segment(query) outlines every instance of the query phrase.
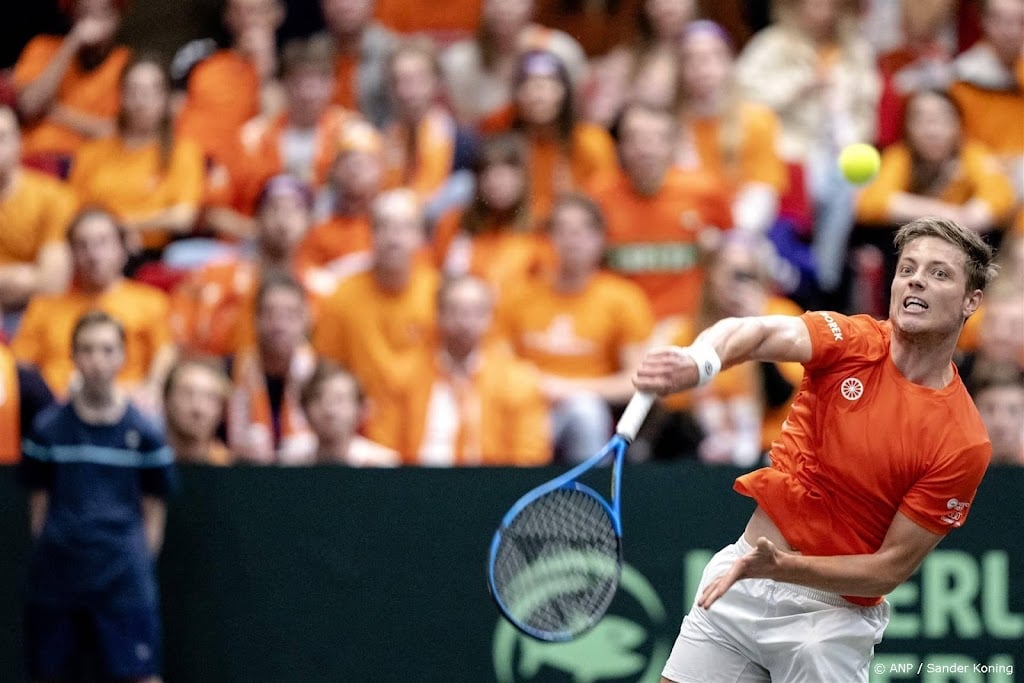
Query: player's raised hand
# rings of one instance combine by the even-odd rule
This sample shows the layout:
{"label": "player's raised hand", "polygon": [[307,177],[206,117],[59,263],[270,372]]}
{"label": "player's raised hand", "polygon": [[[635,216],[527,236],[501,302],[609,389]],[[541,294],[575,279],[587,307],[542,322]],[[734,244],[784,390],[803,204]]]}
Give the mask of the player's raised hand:
{"label": "player's raised hand", "polygon": [[634,386],[640,391],[661,395],[665,395],[685,390],[697,386],[700,377],[695,361],[679,347],[675,346],[654,347],[646,353],[637,369],[633,379]]}
{"label": "player's raised hand", "polygon": [[741,579],[754,578],[765,578],[774,579],[778,574],[781,551],[771,541],[764,537],[760,537],[755,547],[748,553],[737,559],[727,572],[717,577],[706,586],[698,600],[698,606],[704,609],[708,609],[734,584]]}

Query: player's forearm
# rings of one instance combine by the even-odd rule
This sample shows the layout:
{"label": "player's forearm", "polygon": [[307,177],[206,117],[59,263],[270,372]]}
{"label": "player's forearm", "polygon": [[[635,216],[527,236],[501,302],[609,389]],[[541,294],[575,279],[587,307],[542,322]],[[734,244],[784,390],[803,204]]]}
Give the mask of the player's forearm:
{"label": "player's forearm", "polygon": [[721,361],[722,368],[753,360],[779,362],[804,362],[810,358],[809,335],[803,322],[793,316],[749,316],[751,317],[728,318],[719,321],[699,334],[692,346],[706,345],[714,349]]}
{"label": "player's forearm", "polygon": [[144,496],[142,500],[143,526],[148,548],[154,556],[158,555],[162,547],[166,522],[166,503],[161,499],[150,496]]}
{"label": "player's forearm", "polygon": [[780,555],[778,574],[772,578],[778,581],[797,584],[816,589],[851,596],[876,597],[888,594],[908,578],[916,567],[908,567],[891,556],[882,553],[839,556],[807,556],[785,553]]}

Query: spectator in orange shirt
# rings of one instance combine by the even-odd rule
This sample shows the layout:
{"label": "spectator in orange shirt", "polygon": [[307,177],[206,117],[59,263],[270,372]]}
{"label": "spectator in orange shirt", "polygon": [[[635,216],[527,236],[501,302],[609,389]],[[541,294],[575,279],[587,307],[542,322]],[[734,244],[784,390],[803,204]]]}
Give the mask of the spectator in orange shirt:
{"label": "spectator in orange shirt", "polygon": [[309,188],[289,175],[276,176],[266,183],[259,202],[255,245],[237,255],[211,263],[194,272],[174,290],[171,302],[171,325],[177,345],[191,354],[227,356],[255,343],[253,326],[255,294],[264,273],[272,271],[289,272],[301,282],[304,271],[297,255],[299,245],[310,226],[312,197]]}
{"label": "spectator in orange shirt", "polygon": [[107,212],[97,209],[84,209],[70,224],[67,234],[74,266],[73,288],[65,294],[39,295],[32,299],[11,346],[18,360],[37,366],[57,396],[65,397],[79,387],[70,352],[71,331],[79,317],[93,309],[103,310],[121,323],[126,332],[125,363],[118,376],[119,385],[133,391],[135,403],[149,411],[156,412],[165,378],[176,357],[168,326],[169,309],[166,295],[153,287],[126,279],[122,274],[127,258],[125,232]]}
{"label": "spectator in orange shirt", "polygon": [[[386,91],[386,63],[398,39],[389,29],[373,19],[376,0],[320,0],[320,7],[329,33],[334,43],[334,72],[333,103],[350,110],[357,111],[379,129],[394,117]],[[419,11],[432,11],[422,7],[418,7]]]}
{"label": "spectator in orange shirt", "polygon": [[330,216],[312,228],[302,241],[296,258],[308,287],[318,296],[327,296],[335,290],[339,281],[366,268],[370,260],[371,238],[371,205],[381,191],[383,175],[383,147],[380,135],[368,122],[353,120],[342,127],[339,136],[337,154],[323,195],[330,206]]}
{"label": "spectator in orange shirt", "polygon": [[539,378],[534,368],[515,358],[504,343],[485,344],[494,306],[488,286],[477,278],[466,276],[446,280],[437,293],[438,341],[415,348],[400,374],[396,372],[378,393],[370,393],[375,408],[368,428],[371,437],[400,452],[406,464],[433,466],[511,465],[542,465],[551,462],[552,452],[547,406],[540,389]]}
{"label": "spectator in orange shirt", "polygon": [[142,261],[156,259],[172,237],[190,233],[196,218],[202,193],[204,168],[202,154],[196,142],[176,137],[173,132],[168,76],[162,63],[152,56],[140,55],[124,68],[121,81],[121,102],[117,135],[83,144],[75,156],[69,180],[83,204],[101,205],[111,210],[126,229],[132,251],[142,250]]}
{"label": "spectator in orange shirt", "polygon": [[498,327],[502,337],[509,339],[518,356],[534,364],[543,374],[543,388],[551,406],[554,441],[559,459],[578,463],[599,450],[611,435],[611,405],[623,406],[633,392],[631,377],[654,326],[653,314],[645,293],[634,283],[601,269],[606,229],[603,214],[594,202],[582,194],[566,194],[557,199],[550,220],[549,232],[556,256],[553,272],[517,284],[499,308]]}
{"label": "spectator in orange shirt", "polygon": [[614,143],[606,130],[596,124],[578,122],[570,78],[565,66],[553,52],[531,51],[522,56],[517,69],[513,90],[514,104],[513,129],[522,132],[528,141],[531,185],[531,210],[536,219],[545,220],[555,197],[560,193],[581,188],[613,172],[616,162]]}
{"label": "spectator in orange shirt", "polygon": [[228,402],[227,422],[229,446],[240,462],[264,465],[308,465],[315,454],[316,441],[303,412],[300,399],[302,388],[315,370],[317,359],[306,338],[310,318],[304,290],[296,280],[286,273],[264,273],[255,300],[257,340],[255,345],[244,349],[232,359],[232,387]]}
{"label": "spectator in orange shirt", "polygon": [[[803,371],[799,363],[745,363],[722,371],[706,386],[684,394],[664,397],[662,404],[668,410],[652,448],[655,458],[673,458],[695,454],[702,462],[747,467],[757,463],[779,435],[785,414],[801,382]],[[762,237],[735,232],[724,237],[720,244],[706,254],[703,264],[706,275],[699,308],[693,317],[682,317],[665,323],[657,333],[658,341],[678,346],[689,346],[699,333],[725,318],[764,315],[799,315],[803,312],[795,303],[771,293],[769,268],[771,247]],[[695,424],[699,432],[696,439],[689,437]]]}
{"label": "spectator in orange shirt", "polygon": [[416,191],[430,220],[458,197],[446,197],[453,171],[457,132],[455,120],[440,102],[441,74],[436,48],[429,39],[419,38],[400,43],[388,60],[388,90],[394,106],[394,121],[384,130],[385,152],[385,188],[408,187]]}
{"label": "spectator in orange shirt", "polygon": [[[888,247],[897,226],[913,217],[926,215],[944,217],[982,234],[1000,230],[1009,221],[1014,202],[1014,192],[999,163],[981,143],[963,138],[961,113],[955,101],[941,91],[924,91],[911,97],[907,104],[904,139],[884,150],[880,173],[859,195],[856,206],[858,224],[850,243],[869,250],[882,260],[885,270],[880,286],[890,282],[895,271],[895,256]],[[861,263],[862,254],[853,264]]]}
{"label": "spectator in orange shirt", "polygon": [[218,363],[194,358],[180,361],[169,372],[164,386],[163,399],[167,443],[174,452],[176,461],[182,462],[222,466],[232,464],[233,457],[217,434],[223,422],[226,401],[230,386],[230,381]]}
{"label": "spectator in orange shirt", "polygon": [[779,199],[787,184],[787,170],[779,155],[779,122],[772,109],[743,99],[735,86],[731,41],[723,28],[714,22],[703,20],[687,24],[679,44],[680,73],[678,107],[681,129],[677,163],[684,168],[703,168],[716,177],[727,189],[732,204],[732,226],[753,233],[766,234],[778,215]]}
{"label": "spectator in orange shirt", "polygon": [[125,2],[121,0],[71,0],[60,5],[70,13],[73,25],[69,35],[62,37],[41,35],[31,39],[19,58],[14,73],[18,112],[26,122],[23,153],[26,157],[44,163],[55,163],[62,176],[70,158],[84,141],[109,135],[115,131],[115,119],[118,109],[118,81],[129,56],[128,49],[114,44]]}
{"label": "spectator in orange shirt", "polygon": [[584,81],[586,70],[586,57],[580,44],[566,33],[533,23],[534,0],[484,0],[479,25],[476,36],[456,42],[446,49],[441,59],[451,105],[460,124],[492,132],[508,125],[514,100],[514,87],[517,65],[523,52],[534,50],[546,50],[558,56],[571,77],[570,93]]}
{"label": "spectator in orange shirt", "polygon": [[592,61],[590,82],[585,88],[585,119],[610,129],[626,104],[635,100],[662,107],[671,107],[678,74],[678,45],[687,24],[697,16],[697,3],[693,0],[645,0],[636,4],[636,20],[635,37],[628,43],[616,46],[607,54]]}
{"label": "spectator in orange shirt", "polygon": [[318,465],[342,465],[358,467],[388,467],[400,464],[400,459],[396,452],[372,441],[359,434],[358,430],[365,420],[367,411],[366,398],[357,378],[348,370],[329,361],[321,361],[302,390],[301,397],[302,407],[317,438],[317,446],[314,463]]}
{"label": "spectator in orange shirt", "polygon": [[629,278],[644,290],[652,304],[656,320],[676,314],[690,314],[696,309],[701,287],[700,242],[704,232],[731,227],[731,214],[728,198],[720,183],[704,171],[685,171],[673,166],[678,134],[674,115],[669,111],[634,102],[626,108],[620,118],[618,144],[621,167],[617,173],[590,188],[589,192],[600,205],[608,223],[608,264],[611,270]]}
{"label": "spectator in orange shirt", "polygon": [[0,105],[0,308],[4,309],[2,330],[13,336],[22,310],[33,295],[63,292],[69,283],[71,272],[70,254],[65,239],[65,231],[75,209],[75,196],[64,184],[39,172],[20,166],[20,131],[14,111],[5,105]]}
{"label": "spectator in orange shirt", "polygon": [[548,259],[549,241],[535,228],[529,200],[528,150],[522,137],[514,132],[487,137],[478,149],[474,160],[475,194],[470,205],[463,211],[452,211],[443,216],[436,229],[432,245],[436,262],[446,276],[472,274],[487,281],[500,301],[507,286],[515,285],[538,271]]}
{"label": "spectator in orange shirt", "polygon": [[319,355],[339,363],[348,368],[357,376],[369,395],[374,397],[389,374],[402,371],[398,367],[409,354],[426,344],[434,330],[435,320],[434,300],[439,280],[436,270],[418,255],[423,246],[425,227],[421,209],[412,190],[400,189],[382,193],[374,203],[372,213],[373,256],[369,268],[342,281],[333,295],[322,302],[314,329],[313,342]]}
{"label": "spectator in orange shirt", "polygon": [[243,124],[261,114],[270,116],[278,112],[267,110],[272,103],[264,99],[264,84],[276,75],[276,49],[274,34],[284,20],[284,8],[280,0],[227,0],[224,7],[223,24],[232,42],[219,50],[216,41],[209,39],[191,41],[177,52],[171,65],[172,80],[181,100],[177,118],[177,134],[198,142],[210,164],[225,164],[238,154],[236,147]]}
{"label": "spectator in orange shirt", "polygon": [[1018,200],[1024,200],[1024,127],[1020,123],[1024,118],[1024,3],[1019,0],[983,0],[982,9],[983,39],[955,59],[956,80],[950,91],[964,113],[963,121],[966,137],[981,142],[999,158],[1017,193]]}

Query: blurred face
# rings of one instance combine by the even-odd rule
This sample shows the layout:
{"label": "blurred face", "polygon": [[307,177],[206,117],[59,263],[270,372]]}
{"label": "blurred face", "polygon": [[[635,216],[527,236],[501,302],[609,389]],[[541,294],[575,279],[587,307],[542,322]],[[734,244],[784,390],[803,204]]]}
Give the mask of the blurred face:
{"label": "blurred face", "polygon": [[989,0],[983,18],[983,28],[987,39],[1005,64],[1012,64],[1021,53],[1021,46],[1024,42],[1024,3],[1019,0]]}
{"label": "blurred face", "polygon": [[519,87],[516,94],[516,101],[520,115],[527,122],[534,125],[548,125],[555,122],[568,94],[565,88],[558,78],[551,76],[538,76],[528,76]]}
{"label": "blurred face", "polygon": [[526,189],[526,179],[524,169],[514,164],[493,164],[484,168],[479,177],[479,191],[484,202],[494,211],[503,212],[512,210],[522,198]]}
{"label": "blurred face", "polygon": [[899,258],[893,283],[890,304],[890,318],[897,329],[908,335],[932,334],[937,335],[959,334],[965,318],[976,310],[981,298],[980,292],[966,292],[965,254],[952,244],[935,237],[921,237],[906,244]]}
{"label": "blurred face", "polygon": [[299,65],[288,74],[284,81],[290,119],[297,125],[310,128],[315,125],[329,104],[333,95],[334,85],[333,74],[315,65]]}
{"label": "blurred face", "polygon": [[321,9],[326,23],[331,32],[337,35],[345,35],[361,31],[373,16],[374,4],[373,0],[321,0]]}
{"label": "blurred face", "polygon": [[991,386],[975,396],[975,403],[987,430],[992,446],[992,462],[1021,464],[1024,459],[1024,397],[1024,386],[1018,385]]}
{"label": "blurred face", "polygon": [[12,110],[6,107],[0,107],[0,174],[7,174],[19,165],[20,155],[20,137],[18,123]]}
{"label": "blurred face", "polygon": [[92,324],[80,330],[74,342],[72,353],[72,359],[86,389],[107,387],[113,383],[124,362],[124,347],[118,329],[110,324]]}
{"label": "blurred face", "polygon": [[694,12],[694,0],[645,0],[644,9],[657,38],[662,39],[671,39],[679,36],[685,24],[693,18]]}
{"label": "blurred face", "polygon": [[332,443],[351,437],[355,433],[358,426],[361,411],[356,383],[352,377],[346,374],[335,374],[321,384],[318,393],[306,406],[306,416],[313,430],[321,441]]}
{"label": "blurred face", "polygon": [[530,22],[533,14],[533,0],[485,0],[482,10],[482,20],[492,33],[502,36],[517,36],[522,29]]}
{"label": "blurred face", "polygon": [[562,269],[572,272],[588,272],[597,269],[603,254],[604,244],[604,236],[593,220],[589,211],[578,205],[569,203],[559,205],[551,216],[550,236]]}
{"label": "blurred face", "polygon": [[635,185],[644,188],[655,184],[659,184],[670,166],[674,152],[675,139],[674,124],[670,116],[664,113],[647,111],[638,109],[630,109],[621,122],[619,148],[622,166]]}
{"label": "blurred face", "polygon": [[195,440],[208,440],[214,437],[223,415],[226,388],[223,379],[206,367],[194,365],[187,365],[177,371],[173,384],[165,402],[165,410],[168,422],[173,431]]}
{"label": "blurred face", "polygon": [[418,208],[412,202],[396,201],[391,203],[383,210],[378,212],[374,219],[373,234],[375,261],[378,266],[388,270],[403,271],[411,269],[414,255],[422,245],[424,228],[422,216]]}
{"label": "blurred face", "polygon": [[291,357],[294,352],[304,341],[307,324],[306,305],[302,294],[288,287],[277,287],[266,291],[257,311],[256,323],[261,352],[264,356],[281,359]]}
{"label": "blurred face", "polygon": [[757,256],[751,249],[739,244],[725,244],[708,274],[708,286],[715,308],[724,317],[739,317],[759,314],[764,306],[765,289],[760,278]]}
{"label": "blurred face", "polygon": [[350,151],[341,153],[335,163],[333,174],[333,182],[342,198],[366,201],[371,199],[379,193],[381,187],[383,170],[380,156],[376,154],[362,151]]}
{"label": "blurred face", "polygon": [[311,220],[310,212],[303,199],[293,194],[284,194],[267,198],[260,210],[257,231],[261,251],[274,260],[285,260],[295,250],[307,231]]}
{"label": "blurred face", "polygon": [[275,30],[283,18],[282,9],[277,0],[229,0],[225,9],[224,21],[230,32],[237,37],[253,32]]}
{"label": "blurred face", "polygon": [[423,116],[436,99],[438,87],[438,77],[428,56],[414,52],[406,52],[397,56],[393,61],[390,76],[392,95],[399,110],[407,120],[416,121]]}
{"label": "blurred face", "polygon": [[152,63],[144,62],[133,66],[124,78],[121,95],[121,108],[129,131],[149,133],[157,131],[167,111],[169,94],[167,81],[160,67]]}
{"label": "blurred face", "polygon": [[800,23],[803,28],[813,35],[823,35],[831,33],[837,24],[839,17],[839,0],[799,0],[797,5]]}
{"label": "blurred face", "polygon": [[923,93],[913,98],[908,107],[906,128],[909,145],[919,154],[924,161],[935,164],[948,160],[955,156],[960,139],[960,122],[953,105],[940,96],[930,93]]}
{"label": "blurred face", "polygon": [[680,48],[680,81],[688,96],[699,99],[713,96],[722,92],[727,84],[732,68],[732,58],[728,46],[717,36],[708,31],[698,31],[686,38]]}
{"label": "blurred face", "polygon": [[127,255],[116,226],[110,217],[97,214],[86,217],[78,224],[70,238],[70,243],[76,279],[82,287],[88,290],[102,290],[120,278],[126,262]]}
{"label": "blurred face", "polygon": [[449,288],[440,304],[438,314],[438,325],[445,347],[454,356],[463,357],[476,349],[488,330],[491,322],[492,308],[491,296],[485,284],[477,280],[466,279]]}
{"label": "blurred face", "polygon": [[979,349],[986,359],[1011,364],[1020,364],[1024,358],[1024,298],[1019,296],[994,298],[986,302],[984,315],[979,330]]}

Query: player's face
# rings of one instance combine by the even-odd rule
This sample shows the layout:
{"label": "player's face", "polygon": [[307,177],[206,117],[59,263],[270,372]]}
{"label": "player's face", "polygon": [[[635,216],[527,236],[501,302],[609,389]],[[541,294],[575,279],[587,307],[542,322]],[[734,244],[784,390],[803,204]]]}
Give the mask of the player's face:
{"label": "player's face", "polygon": [[306,415],[313,430],[321,441],[334,442],[354,434],[358,425],[360,409],[356,384],[350,376],[343,374],[338,374],[331,377],[321,384],[319,394],[310,401],[306,409]]}
{"label": "player's face", "polygon": [[565,204],[558,207],[551,217],[550,237],[558,256],[562,268],[575,272],[595,270],[599,265],[603,253],[604,237],[599,228],[594,223],[589,212],[583,208],[573,204]]}
{"label": "player's face", "polygon": [[492,313],[492,300],[489,292],[483,283],[475,280],[465,280],[449,289],[440,304],[438,314],[438,325],[446,345],[453,354],[464,355],[477,348],[490,326]]}
{"label": "player's face", "polygon": [[920,237],[905,245],[899,258],[890,301],[890,318],[896,328],[907,334],[931,334],[940,335],[959,334],[965,318],[976,310],[981,300],[981,291],[966,291],[965,254],[955,246],[937,237]]}
{"label": "player's face", "polygon": [[149,62],[143,62],[136,65],[125,75],[121,95],[121,105],[129,131],[152,132],[158,129],[167,111],[169,94],[165,77],[159,66]]}
{"label": "player's face", "polygon": [[479,183],[479,191],[484,202],[491,210],[498,212],[511,211],[521,200],[526,189],[526,183],[525,170],[517,165],[500,163],[487,166],[480,174]]}
{"label": "player's face", "polygon": [[698,98],[709,97],[718,93],[725,87],[732,65],[732,58],[728,48],[721,38],[707,31],[698,31],[687,37],[680,47],[680,79],[683,87],[689,97]]}
{"label": "player's face", "polygon": [[168,422],[175,431],[194,439],[205,440],[213,437],[223,415],[225,395],[224,380],[208,369],[200,366],[189,365],[177,371],[173,386],[166,400],[165,409]]}
{"label": "player's face", "polygon": [[103,289],[121,276],[126,261],[127,255],[116,226],[109,217],[97,214],[86,217],[77,225],[70,241],[76,279],[88,289]]}
{"label": "player's face", "polygon": [[13,112],[8,107],[0,107],[0,173],[6,173],[18,166],[20,157],[20,139],[18,123]]}
{"label": "player's face", "polygon": [[909,144],[925,162],[940,163],[953,157],[960,138],[960,122],[956,111],[951,103],[944,98],[934,94],[925,92],[914,97],[908,107],[906,129]]}
{"label": "player's face", "polygon": [[118,330],[111,324],[94,324],[81,329],[74,342],[72,359],[85,387],[102,387],[111,385],[124,364],[125,356],[124,347]]}
{"label": "player's face", "polygon": [[1004,385],[991,387],[979,393],[975,398],[975,402],[986,428],[993,450],[992,462],[1010,462],[1020,465],[1024,448],[1024,385]]}
{"label": "player's face", "polygon": [[390,75],[390,85],[395,104],[405,117],[411,120],[418,120],[434,102],[437,95],[439,83],[437,75],[430,60],[426,55],[414,52],[407,52],[398,56],[393,62]]}
{"label": "player's face", "polygon": [[527,77],[519,87],[516,96],[517,105],[521,116],[526,122],[536,125],[548,125],[555,122],[561,110],[568,93],[561,81],[555,76],[536,75]]}
{"label": "player's face", "polygon": [[289,358],[304,341],[307,325],[307,313],[306,304],[301,294],[290,288],[278,287],[265,292],[257,313],[256,323],[261,353],[278,358]]}
{"label": "player's face", "polygon": [[267,198],[261,208],[258,223],[258,234],[261,249],[268,255],[276,259],[283,259],[293,252],[307,231],[311,220],[310,212],[303,198],[292,194],[284,194]]}

